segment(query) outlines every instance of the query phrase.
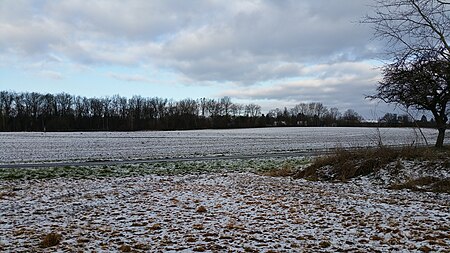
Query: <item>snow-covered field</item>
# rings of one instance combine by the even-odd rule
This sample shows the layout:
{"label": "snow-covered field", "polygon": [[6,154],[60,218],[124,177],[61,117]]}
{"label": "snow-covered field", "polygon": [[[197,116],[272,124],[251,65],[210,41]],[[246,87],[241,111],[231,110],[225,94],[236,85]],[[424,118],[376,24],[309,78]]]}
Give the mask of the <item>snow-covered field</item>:
{"label": "snow-covered field", "polygon": [[[189,252],[196,251],[219,252],[426,252],[447,252],[450,248],[450,198],[448,194],[424,193],[386,190],[360,179],[349,183],[324,183],[286,178],[274,178],[248,173],[208,173],[199,175],[173,176],[159,176],[151,175],[139,177],[83,179],[62,179],[17,181],[0,181],[0,252],[112,252],[116,251],[149,252]],[[43,249],[39,246],[44,236],[52,232],[61,235],[61,242],[51,248]]]}
{"label": "snow-covered field", "polygon": [[[257,173],[272,168],[282,168],[285,164],[296,170],[311,160],[299,157],[245,159],[125,165],[23,169],[2,169],[0,183],[0,252],[271,252],[450,252],[450,195],[445,193],[412,192],[407,190],[386,190],[386,183],[390,178],[388,173],[378,175],[377,179],[364,177],[345,183],[312,182],[301,179],[267,177]],[[294,152],[342,147],[356,147],[377,145],[379,135],[385,145],[420,143],[415,132],[410,129],[380,129],[380,135],[374,128],[267,128],[259,129],[181,131],[165,132],[94,132],[72,133],[0,133],[0,163],[137,159],[213,156],[227,155],[231,156]],[[42,248],[43,237],[53,233],[61,240],[56,246]],[[404,168],[411,168],[410,173],[402,172],[406,177],[425,174],[406,162]],[[424,129],[430,143],[435,142],[436,130]],[[430,174],[436,177],[448,177],[448,171],[444,167],[441,174]]]}
{"label": "snow-covered field", "polygon": [[[385,145],[394,145],[418,143],[423,143],[417,130],[402,128],[389,129],[389,128],[380,129],[380,135],[375,128],[264,128],[262,129],[203,130],[158,132],[68,132],[58,133],[50,132],[44,133],[36,132],[0,133],[0,163],[11,163],[63,161],[112,160],[144,159],[228,155],[248,155],[274,153],[298,152],[312,150],[320,150],[341,147],[357,147],[377,145],[379,135]],[[438,131],[431,129],[423,129],[430,143],[434,143]]]}

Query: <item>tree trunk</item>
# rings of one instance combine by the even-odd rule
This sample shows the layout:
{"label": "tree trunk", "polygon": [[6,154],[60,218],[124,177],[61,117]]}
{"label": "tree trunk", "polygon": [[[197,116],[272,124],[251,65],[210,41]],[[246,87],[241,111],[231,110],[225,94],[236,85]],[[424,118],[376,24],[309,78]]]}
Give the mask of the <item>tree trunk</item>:
{"label": "tree trunk", "polygon": [[440,148],[442,148],[444,144],[445,130],[446,130],[445,126],[443,127],[438,127],[438,136],[436,142],[435,147]]}

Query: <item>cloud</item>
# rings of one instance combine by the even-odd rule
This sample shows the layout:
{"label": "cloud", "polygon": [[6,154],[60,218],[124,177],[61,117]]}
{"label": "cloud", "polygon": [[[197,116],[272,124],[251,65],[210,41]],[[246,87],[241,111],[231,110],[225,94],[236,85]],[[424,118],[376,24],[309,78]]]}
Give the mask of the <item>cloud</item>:
{"label": "cloud", "polygon": [[47,79],[60,80],[64,79],[63,73],[62,75],[61,73],[54,71],[48,70],[44,70],[39,72],[38,71],[38,75]]}
{"label": "cloud", "polygon": [[[96,0],[92,1],[76,0],[55,1],[47,0],[17,0],[13,1],[0,1],[0,58],[8,61],[5,65],[23,65],[18,67],[27,70],[27,66],[43,65],[43,68],[33,67],[34,74],[40,69],[55,70],[40,75],[56,78],[75,66],[80,69],[93,69],[114,79],[130,82],[143,82],[161,85],[183,84],[187,86],[212,86],[220,88],[219,96],[226,95],[242,99],[277,100],[283,104],[300,101],[319,101],[336,105],[357,105],[366,104],[363,94],[372,93],[379,73],[369,61],[378,54],[379,44],[371,40],[371,29],[357,22],[370,10],[371,0],[351,0],[341,1],[319,0],[271,0],[189,1],[173,0],[157,1],[135,0]],[[108,72],[108,67],[123,69],[156,70],[155,81],[141,75]],[[156,77],[170,71],[170,78]]]}
{"label": "cloud", "polygon": [[150,82],[150,78],[149,80],[147,77],[140,75],[119,74],[109,72],[111,73],[107,73],[107,77],[108,76],[117,80],[125,81],[130,82]]}
{"label": "cloud", "polygon": [[370,44],[368,40],[370,36],[368,28],[354,24],[366,11],[368,0],[326,1],[319,0],[301,1],[199,1],[192,2],[180,1],[145,1],[133,0],[124,2],[117,0],[87,2],[79,0],[55,1],[39,1],[16,1],[0,4],[0,42],[3,52],[13,53],[28,57],[43,54],[50,54],[69,59],[74,62],[89,65],[133,65],[138,66],[149,63],[159,68],[169,68],[195,81],[232,82],[248,85],[261,81],[295,77],[299,71],[298,67],[304,63],[315,64],[344,61],[356,61],[373,56],[375,46]]}
{"label": "cloud", "polygon": [[236,88],[227,90],[220,93],[219,96],[228,96],[241,99],[254,100],[280,100],[289,101],[293,104],[304,102],[321,102],[331,107],[346,108],[360,108],[363,103],[367,107],[371,106],[370,101],[365,100],[365,96],[374,93],[374,84],[379,78],[379,72],[367,63],[343,62],[345,63],[339,63],[316,65],[302,69],[304,77],[299,79],[288,81],[282,81],[275,84],[263,86],[254,85],[254,86]]}
{"label": "cloud", "polygon": [[[266,66],[274,66],[303,63],[314,64],[332,62],[364,60],[373,56],[373,46],[368,42],[369,30],[354,23],[364,13],[365,1],[346,1],[345,4],[326,1],[315,2],[311,1],[283,1],[283,5],[277,2],[263,1],[249,11],[229,11],[228,15],[218,22],[194,29],[186,30],[177,33],[174,38],[163,44],[163,52],[168,65],[197,80],[233,81],[248,84],[268,79],[287,78],[295,76],[297,72],[268,72]],[[341,11],[347,4],[354,5],[351,11],[344,11],[342,15],[329,16],[317,7],[320,6],[324,9],[336,8]]]}

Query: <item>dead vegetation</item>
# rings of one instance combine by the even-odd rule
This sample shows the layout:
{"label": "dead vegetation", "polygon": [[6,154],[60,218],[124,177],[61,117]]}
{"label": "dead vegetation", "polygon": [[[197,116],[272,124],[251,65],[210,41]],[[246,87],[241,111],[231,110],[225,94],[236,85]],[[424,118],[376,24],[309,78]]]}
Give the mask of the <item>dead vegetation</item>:
{"label": "dead vegetation", "polygon": [[46,235],[45,235],[42,240],[40,244],[40,247],[43,248],[47,248],[55,246],[59,244],[62,238],[63,237],[59,234],[55,233],[50,233]]}
{"label": "dead vegetation", "polygon": [[[437,167],[442,167],[448,170],[450,169],[450,147],[447,147],[439,149],[427,147],[406,147],[398,148],[378,147],[378,148],[352,149],[353,150],[336,149],[334,153],[330,155],[317,158],[311,165],[302,170],[298,171],[293,174],[293,178],[303,178],[314,181],[318,180],[323,181],[344,182],[357,177],[373,174],[383,169],[389,170],[389,173],[395,175],[396,172],[400,177],[401,172],[404,167],[401,161],[406,161],[423,162],[425,169],[432,171]],[[449,178],[442,179],[435,177],[426,176],[424,177],[410,179],[405,182],[399,183],[389,188],[396,189],[425,190],[439,192],[449,192]]]}
{"label": "dead vegetation", "polygon": [[276,177],[286,177],[293,176],[297,170],[293,169],[292,165],[288,164],[284,164],[282,167],[271,169],[266,171],[262,173],[261,174],[265,176]]}
{"label": "dead vegetation", "polygon": [[202,206],[199,206],[196,210],[197,213],[203,213],[207,212],[207,211],[206,207]]}
{"label": "dead vegetation", "polygon": [[132,250],[130,246],[128,245],[122,245],[119,247],[119,251],[124,252],[131,252]]}
{"label": "dead vegetation", "polygon": [[410,180],[404,183],[392,185],[390,188],[393,189],[409,189],[415,191],[426,191],[450,193],[450,178],[444,178],[444,179],[433,177],[421,177],[421,178]]}

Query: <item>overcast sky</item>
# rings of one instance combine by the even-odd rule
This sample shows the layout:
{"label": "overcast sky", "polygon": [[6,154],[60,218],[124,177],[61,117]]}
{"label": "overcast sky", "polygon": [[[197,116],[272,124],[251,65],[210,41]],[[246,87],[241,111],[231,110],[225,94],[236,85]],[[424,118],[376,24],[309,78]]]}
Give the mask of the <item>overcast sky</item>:
{"label": "overcast sky", "polygon": [[0,90],[25,91],[45,93],[57,93],[62,92],[91,97],[110,96],[116,94],[129,97],[133,95],[179,99],[208,97],[215,98],[230,96],[234,102],[260,104],[266,110],[308,102],[320,102],[329,107],[337,107],[342,111],[352,107],[366,118],[385,113],[387,108],[363,97],[373,93],[380,75],[378,58],[383,49],[381,44],[373,39],[371,27],[357,23],[370,9],[370,0],[237,1],[133,0],[66,0],[62,1],[0,0]]}

